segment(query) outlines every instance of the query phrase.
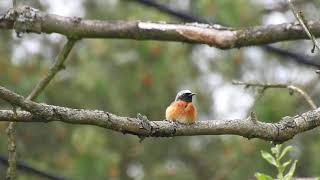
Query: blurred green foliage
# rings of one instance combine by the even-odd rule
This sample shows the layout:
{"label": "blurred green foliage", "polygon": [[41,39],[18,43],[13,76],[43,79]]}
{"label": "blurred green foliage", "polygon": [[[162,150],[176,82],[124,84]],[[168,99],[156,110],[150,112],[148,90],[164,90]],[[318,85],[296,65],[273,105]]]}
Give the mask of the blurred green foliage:
{"label": "blurred green foliage", "polygon": [[[255,171],[263,171],[270,175],[273,170],[260,156],[260,149],[270,149],[271,144],[260,140],[248,140],[241,137],[229,136],[207,136],[164,138],[147,138],[141,144],[136,136],[122,134],[97,127],[78,125],[70,125],[56,122],[47,124],[25,123],[18,123],[18,152],[19,158],[40,169],[75,179],[175,179],[179,180],[198,179],[253,179]],[[91,39],[78,42],[66,63],[67,68],[54,79],[37,101],[67,107],[105,110],[123,116],[135,116],[138,112],[147,116],[151,120],[163,120],[165,108],[174,98],[177,91],[183,88],[191,89],[198,93],[196,103],[202,117],[214,118],[212,95],[214,89],[202,84],[200,79],[203,74],[191,57],[195,46],[181,43],[106,39],[104,40]],[[14,34],[7,31],[1,31],[0,42],[0,77],[1,85],[26,96],[38,81],[47,71],[55,56],[66,39],[50,40],[51,35],[32,35],[24,34],[22,39],[13,38]],[[191,6],[190,11],[200,16],[211,18],[227,24],[240,27],[259,24],[263,15],[262,6],[247,0],[236,1],[230,0],[202,0],[198,1],[190,1]],[[140,20],[177,22],[178,20],[152,9],[130,1],[114,1],[82,0],[86,18],[110,20],[116,19],[127,20]],[[296,96],[291,96],[284,90],[269,90],[254,108],[260,120],[273,122],[286,115],[293,115],[309,108]],[[320,150],[319,132],[314,131],[300,135],[290,142],[301,152],[296,155],[300,162],[296,170],[297,176],[311,176],[320,174],[320,159],[316,155]],[[232,79],[241,79],[244,72],[253,70],[245,66],[245,58],[241,50],[219,51],[220,55],[210,61],[209,71],[222,75],[226,84]],[[14,52],[26,38],[39,40],[41,47],[40,51],[33,53],[27,52],[21,57],[15,59]],[[7,123],[0,122],[0,154],[7,154],[7,141],[5,131]],[[22,2],[44,10],[48,8],[39,1],[20,1]],[[19,179],[38,179],[31,174],[20,172]],[[0,165],[0,177],[4,176],[5,168]],[[0,100],[2,109],[11,107]],[[265,74],[261,72],[254,75],[263,79]],[[276,57],[272,60],[261,60],[278,62]],[[201,61],[203,57],[198,57],[197,61]],[[158,1],[170,3],[174,1]]]}

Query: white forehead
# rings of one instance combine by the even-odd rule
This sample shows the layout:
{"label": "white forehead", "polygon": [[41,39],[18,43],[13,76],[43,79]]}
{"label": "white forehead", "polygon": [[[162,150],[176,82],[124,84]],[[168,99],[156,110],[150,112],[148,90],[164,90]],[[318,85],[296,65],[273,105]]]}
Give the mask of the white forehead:
{"label": "white forehead", "polygon": [[179,99],[177,98],[184,94],[189,93],[193,93],[189,90],[182,90],[178,92],[175,99],[175,100]]}

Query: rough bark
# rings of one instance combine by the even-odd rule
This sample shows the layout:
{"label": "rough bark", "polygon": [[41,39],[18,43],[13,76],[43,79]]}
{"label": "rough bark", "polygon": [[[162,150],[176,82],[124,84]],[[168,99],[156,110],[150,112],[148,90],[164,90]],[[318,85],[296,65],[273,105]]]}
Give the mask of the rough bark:
{"label": "rough bark", "polygon": [[[258,45],[290,40],[304,39],[308,38],[303,29],[298,23],[286,23],[277,25],[259,26],[238,29],[225,27],[215,24],[214,25],[193,23],[181,24],[174,24],[132,21],[111,21],[87,20],[75,17],[65,17],[46,13],[30,7],[20,7],[15,10],[11,9],[5,14],[0,17],[0,29],[14,29],[19,33],[31,32],[40,33],[57,33],[62,34],[70,38],[114,38],[123,39],[146,40],[156,40],[206,44],[223,49],[237,48],[247,46]],[[320,21],[308,21],[307,24],[314,36],[318,37],[320,34]]]}
{"label": "rough bark", "polygon": [[237,135],[249,138],[257,138],[278,143],[286,141],[298,134],[312,129],[320,125],[320,108],[292,117],[287,116],[282,118],[276,123],[268,123],[260,122],[250,118],[246,119],[223,119],[202,121],[198,121],[192,125],[183,125],[165,121],[150,121],[145,117],[140,115],[136,118],[118,116],[111,113],[97,110],[74,109],[38,103],[26,99],[22,96],[15,93],[5,88],[0,86],[0,98],[13,105],[20,107],[27,111],[17,111],[16,118],[11,110],[0,110],[0,121],[33,122],[48,122],[57,121],[74,124],[82,124],[93,125],[120,132],[130,134],[136,135],[140,137],[162,137],[183,136],[206,135]]}

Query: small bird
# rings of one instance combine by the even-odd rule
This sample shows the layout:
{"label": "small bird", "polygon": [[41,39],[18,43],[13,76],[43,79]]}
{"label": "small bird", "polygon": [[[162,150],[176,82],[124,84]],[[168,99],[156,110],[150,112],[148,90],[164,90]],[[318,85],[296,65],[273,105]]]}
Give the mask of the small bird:
{"label": "small bird", "polygon": [[197,111],[195,107],[192,102],[192,97],[197,94],[191,92],[190,90],[183,90],[179,92],[178,92],[176,96],[175,101],[170,104],[171,105],[167,107],[166,112],[166,120],[178,122],[184,124],[191,124],[195,122],[197,114]]}

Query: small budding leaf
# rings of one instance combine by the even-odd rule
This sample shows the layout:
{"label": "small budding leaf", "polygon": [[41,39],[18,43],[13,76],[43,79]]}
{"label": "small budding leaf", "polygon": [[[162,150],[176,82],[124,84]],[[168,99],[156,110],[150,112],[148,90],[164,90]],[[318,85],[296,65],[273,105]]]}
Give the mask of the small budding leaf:
{"label": "small budding leaf", "polygon": [[257,180],[272,180],[274,179],[270,176],[262,173],[255,173],[255,178],[256,176]]}
{"label": "small budding leaf", "polygon": [[292,161],[293,160],[290,160],[282,164],[283,168],[285,169]]}
{"label": "small budding leaf", "polygon": [[263,151],[261,151],[261,153],[262,157],[266,160],[271,164],[277,167],[278,167],[278,166],[275,159],[270,153]]}
{"label": "small budding leaf", "polygon": [[292,146],[288,146],[284,148],[279,158],[279,159],[283,158],[286,154],[292,150],[294,148]]}
{"label": "small budding leaf", "polygon": [[287,180],[291,180],[294,174],[296,168],[297,160],[295,160],[292,164],[289,171],[288,172],[285,176],[284,179]]}
{"label": "small budding leaf", "polygon": [[278,145],[277,143],[277,145],[271,148],[271,152],[274,154],[278,154],[279,153],[281,149],[281,145]]}

